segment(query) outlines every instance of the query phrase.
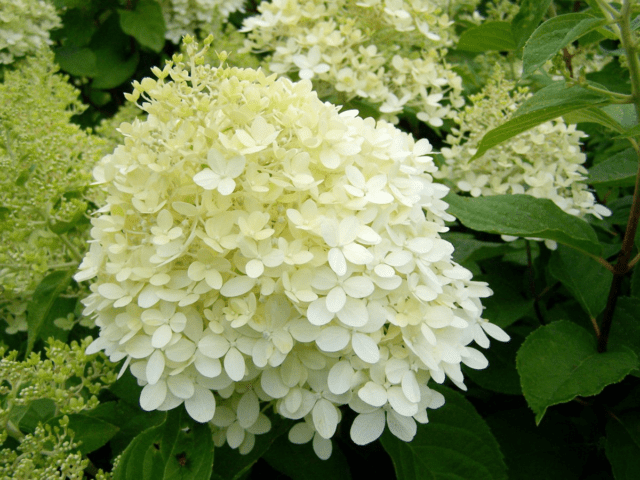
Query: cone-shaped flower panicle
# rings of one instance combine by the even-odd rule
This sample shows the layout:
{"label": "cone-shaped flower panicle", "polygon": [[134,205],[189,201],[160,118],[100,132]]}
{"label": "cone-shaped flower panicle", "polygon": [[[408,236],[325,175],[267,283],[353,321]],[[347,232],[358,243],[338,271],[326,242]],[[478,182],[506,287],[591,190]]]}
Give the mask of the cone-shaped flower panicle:
{"label": "cone-shaped flower panicle", "polygon": [[485,332],[503,342],[507,334],[482,318],[481,298],[492,294],[489,288],[451,260],[452,246],[439,237],[445,231],[447,187],[432,182],[434,169],[427,140],[416,141],[387,122],[364,119],[318,99],[307,79],[296,83],[257,71],[205,65],[196,43],[186,37],[187,60],[178,55],[152,78],[136,84],[131,99],[143,97],[147,120],[120,125],[126,141],[96,167],[95,176],[108,192],[108,202],[93,221],[93,246],[78,275],[80,279],[94,278],[85,313],[94,316],[101,333],[88,350],[104,350],[113,362],[126,359],[143,389],[140,400],[143,410],[168,410],[184,404],[188,413],[198,422],[212,422],[216,444],[226,443],[246,454],[253,446],[254,436],[271,428],[260,402],[271,402],[277,415],[301,421],[291,432],[292,442],[311,441],[320,458],[331,454],[331,441],[346,405],[359,413],[351,433],[357,444],[375,440],[387,425],[400,439],[411,440],[419,423],[427,422],[427,409],[442,406],[442,396],[428,387],[432,379],[440,384],[447,377],[464,389],[460,364],[486,368],[486,358],[469,344],[488,345]]}

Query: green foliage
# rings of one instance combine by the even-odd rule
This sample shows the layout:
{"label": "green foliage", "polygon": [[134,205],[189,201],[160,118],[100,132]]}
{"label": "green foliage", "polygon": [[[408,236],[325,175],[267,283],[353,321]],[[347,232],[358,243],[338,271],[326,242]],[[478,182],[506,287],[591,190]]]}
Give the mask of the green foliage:
{"label": "green foliage", "polygon": [[153,480],[158,479],[201,480],[208,480],[211,476],[213,461],[213,442],[209,428],[206,424],[199,424],[193,421],[181,408],[168,413],[164,422],[157,426],[149,428],[137,436],[124,451],[113,476],[114,480]]}
{"label": "green foliage", "polygon": [[603,94],[591,92],[579,86],[568,86],[563,80],[553,83],[538,91],[523,104],[513,115],[511,119],[499,127],[492,130],[485,135],[478,146],[478,151],[473,158],[478,158],[489,149],[521,133],[545,122],[578,110],[595,105],[607,105],[607,99]]}
{"label": "green foliage", "polygon": [[[585,221],[564,212],[551,201],[547,199],[541,199],[526,195],[502,195],[486,197],[469,198],[450,193],[445,199],[450,206],[449,211],[459,219],[462,224],[476,231],[505,235],[553,240],[596,255],[600,253],[601,247],[597,240],[596,234],[590,225]],[[513,211],[517,211],[518,215],[513,215]]]}
{"label": "green foliage", "polygon": [[548,407],[556,404],[568,402],[579,396],[590,396],[598,394],[608,385],[619,382],[632,370],[638,366],[638,358],[634,352],[625,347],[621,347],[616,351],[599,353],[596,348],[596,343],[592,335],[581,327],[567,321],[559,321],[539,328],[527,337],[518,353],[516,362],[521,381],[522,390],[527,402],[536,415],[536,423],[540,423]]}
{"label": "green foliage", "polygon": [[533,73],[560,50],[589,32],[602,26],[606,23],[605,19],[582,13],[574,13],[555,17],[548,20],[535,30],[524,46],[523,60],[524,68],[523,76],[527,77]]}
{"label": "green foliage", "polygon": [[398,479],[406,480],[465,478],[482,480],[507,479],[506,468],[498,445],[489,428],[470,403],[460,394],[444,387],[439,389],[445,396],[447,409],[439,409],[430,413],[430,423],[418,427],[418,433],[411,442],[406,443],[387,433],[383,434],[381,441],[385,449],[392,458]]}
{"label": "green foliage", "polygon": [[[98,333],[91,318],[82,317],[79,298],[85,295],[71,278],[87,248],[88,215],[103,203],[103,195],[90,186],[90,173],[100,158],[126,139],[116,128],[147,115],[131,103],[121,109],[123,93],[173,53],[181,19],[170,0],[55,0],[60,29],[50,7],[11,21],[44,40],[51,37],[54,53],[25,47],[0,57],[0,173],[0,318],[4,320],[0,342],[16,351],[0,348],[0,478],[196,479],[235,480],[274,476],[305,480],[356,477],[366,469],[401,479],[463,479],[569,480],[581,478],[635,480],[640,469],[640,363],[640,232],[623,262],[620,252],[635,195],[640,130],[632,90],[640,85],[629,65],[637,55],[639,2],[629,1],[630,45],[619,32],[614,13],[628,2],[527,0],[445,2],[453,25],[447,57],[437,60],[449,83],[460,76],[463,85],[445,85],[444,124],[437,127],[419,122],[415,108],[396,112],[400,127],[432,142],[435,151],[445,151],[456,134],[465,142],[474,132],[454,122],[455,103],[446,92],[482,92],[497,67],[506,79],[527,88],[508,87],[512,96],[534,93],[517,108],[483,102],[482,128],[497,115],[501,120],[476,146],[475,159],[493,149],[502,165],[522,160],[529,175],[523,182],[536,183],[534,164],[521,152],[506,145],[519,134],[560,118],[590,134],[581,149],[587,155],[588,183],[612,212],[610,218],[584,220],[565,212],[549,199],[513,194],[490,197],[447,195],[448,211],[459,220],[440,236],[454,245],[453,258],[491,288],[493,295],[482,299],[483,317],[507,331],[512,339],[481,351],[490,364],[486,369],[461,368],[469,390],[463,395],[446,386],[433,388],[445,394],[446,404],[429,412],[429,423],[419,425],[415,438],[406,444],[386,431],[375,445],[355,446],[349,437],[349,409],[340,410],[345,420],[333,439],[333,454],[327,461],[318,459],[311,442],[298,446],[287,439],[293,421],[280,418],[277,399],[260,405],[273,424],[269,433],[255,436],[255,446],[246,456],[227,446],[213,447],[225,434],[212,438],[210,425],[193,422],[181,406],[167,412],[140,409],[141,387],[128,371],[115,381],[116,368],[101,355],[87,355],[85,350]],[[256,2],[250,2],[244,13],[217,15],[209,27],[216,32],[215,50],[233,50],[228,63],[238,67],[268,66],[263,53],[238,52],[247,36],[235,28],[256,12]],[[380,117],[376,104],[340,92],[331,98],[367,116]],[[420,58],[429,56],[428,42],[415,30],[401,38],[413,62],[418,50],[410,39],[421,38]],[[354,38],[365,47],[389,36],[383,28]],[[304,55],[312,45],[294,45],[291,50]],[[406,86],[410,75],[398,75],[393,84]],[[555,252],[533,238],[559,243]],[[348,68],[368,67],[363,51],[360,64],[352,61]],[[597,347],[609,325],[606,349]],[[0,41],[12,29],[1,24]],[[476,7],[488,20],[470,15]],[[506,243],[498,235],[521,237]],[[310,44],[317,32],[304,31]],[[206,62],[220,62],[213,52]],[[39,26],[37,16],[50,18]],[[324,30],[318,38],[333,39]]]}
{"label": "green foliage", "polygon": [[510,23],[502,21],[496,21],[492,22],[487,22],[467,30],[461,35],[457,45],[458,50],[477,52],[494,51],[492,50],[503,51],[508,51],[516,49],[516,44],[513,38]]}

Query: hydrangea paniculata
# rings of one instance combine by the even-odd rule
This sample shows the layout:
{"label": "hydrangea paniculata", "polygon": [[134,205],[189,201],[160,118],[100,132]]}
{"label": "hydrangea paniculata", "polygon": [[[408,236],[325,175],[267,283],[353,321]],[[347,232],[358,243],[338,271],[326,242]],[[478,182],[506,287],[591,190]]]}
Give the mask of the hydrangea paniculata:
{"label": "hydrangea paniculata", "polygon": [[267,63],[270,71],[280,74],[295,74],[302,79],[313,79],[314,87],[324,96],[331,96],[343,104],[355,99],[361,99],[376,106],[384,118],[395,123],[398,115],[406,108],[414,109],[419,119],[435,127],[443,126],[443,119],[455,117],[457,109],[463,105],[461,79],[445,61],[446,49],[454,44],[453,22],[447,13],[447,2],[430,0],[404,1],[400,0],[334,1],[314,0],[307,2],[292,0],[275,0],[261,3],[258,7],[260,14],[246,19],[242,30],[249,33],[245,48],[256,53],[268,52]]}
{"label": "hydrangea paniculata", "polygon": [[218,23],[221,19],[226,20],[231,13],[238,11],[244,12],[244,6],[245,0],[160,0],[166,27],[165,38],[176,44],[180,43],[182,36],[187,35],[195,35],[200,30],[206,35],[213,32],[212,26]]}
{"label": "hydrangea paniculata", "polygon": [[472,197],[506,194],[526,194],[539,198],[550,199],[565,212],[580,217],[590,213],[598,218],[610,215],[610,211],[604,206],[599,204],[585,182],[587,171],[583,164],[587,157],[580,149],[580,139],[587,136],[573,125],[568,125],[560,118],[542,124],[518,135],[492,148],[479,158],[472,160],[480,141],[486,132],[504,123],[530,95],[527,88],[515,88],[515,82],[505,80],[502,72],[498,68],[492,78],[481,92],[470,97],[472,104],[465,107],[456,121],[459,125],[447,138],[448,147],[441,148],[445,162],[434,174],[435,178],[449,180],[458,192],[468,192]]}
{"label": "hydrangea paniculata", "polygon": [[54,6],[49,1],[41,0],[0,0],[0,64],[10,64],[17,58],[37,52],[41,47],[52,44],[48,31],[62,26]]}
{"label": "hydrangea paniculata", "polygon": [[143,387],[140,400],[144,410],[169,410],[182,404],[195,420],[212,424],[217,445],[226,443],[244,453],[252,449],[256,435],[271,429],[260,402],[271,402],[278,415],[299,421],[290,432],[292,442],[312,441],[317,455],[327,459],[344,404],[358,413],[350,435],[361,445],[377,439],[387,424],[397,437],[408,441],[416,434],[416,422],[427,423],[427,409],[442,406],[443,396],[427,386],[431,380],[441,384],[447,377],[464,389],[461,363],[480,370],[488,365],[484,355],[470,345],[490,346],[486,333],[504,342],[509,336],[482,317],[481,298],[492,294],[486,283],[472,281],[470,272],[451,261],[452,245],[439,237],[445,228],[447,187],[431,181],[435,169],[427,140],[416,141],[387,122],[364,119],[318,99],[307,79],[297,83],[255,70],[208,66],[193,39],[186,37],[188,61],[179,56],[134,87],[130,100],[143,99],[148,118],[120,126],[125,141],[95,169],[95,179],[107,189],[108,201],[93,222],[93,243],[75,279],[93,279],[92,294],[84,300],[86,314],[94,316],[101,332],[88,351],[104,350],[113,362],[124,360]]}

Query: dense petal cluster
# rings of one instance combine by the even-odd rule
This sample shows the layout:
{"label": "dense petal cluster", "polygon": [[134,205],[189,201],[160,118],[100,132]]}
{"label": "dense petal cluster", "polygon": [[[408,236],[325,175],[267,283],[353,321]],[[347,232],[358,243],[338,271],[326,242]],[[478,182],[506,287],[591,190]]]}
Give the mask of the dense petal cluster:
{"label": "dense petal cluster", "polygon": [[166,26],[165,38],[176,44],[180,43],[181,38],[185,35],[195,35],[199,30],[207,34],[212,32],[212,26],[221,19],[227,19],[231,13],[238,11],[244,11],[244,6],[245,0],[162,0],[160,1]]}
{"label": "dense petal cluster", "polygon": [[587,136],[573,125],[567,125],[561,118],[544,123],[518,135],[492,148],[479,158],[471,160],[476,153],[478,144],[487,131],[497,127],[507,121],[520,104],[530,96],[526,88],[516,89],[514,82],[505,80],[499,71],[479,94],[470,97],[473,103],[467,106],[460,114],[459,125],[447,138],[448,147],[441,148],[445,162],[433,176],[451,181],[457,191],[467,192],[473,197],[506,194],[526,194],[551,200],[567,213],[581,217],[589,213],[599,218],[610,215],[610,211],[598,203],[585,182],[587,171],[583,164],[587,158],[580,148],[580,139]]}
{"label": "dense petal cluster", "polygon": [[260,402],[271,402],[278,415],[300,421],[290,432],[292,442],[312,441],[319,456],[329,457],[332,437],[341,418],[340,406],[347,405],[359,414],[350,433],[358,445],[374,441],[387,425],[396,436],[410,441],[419,422],[427,422],[427,409],[441,406],[444,398],[427,386],[431,378],[440,384],[447,377],[464,389],[461,363],[479,369],[487,366],[485,357],[469,344],[490,345],[485,333],[504,341],[507,334],[482,318],[481,298],[492,294],[485,283],[472,281],[470,272],[451,261],[453,246],[438,235],[445,231],[447,187],[432,182],[434,167],[427,140],[416,141],[387,122],[364,119],[318,99],[307,79],[297,83],[259,71],[206,65],[191,38],[186,38],[189,61],[178,56],[135,87],[131,100],[143,99],[148,118],[120,126],[126,140],[94,170],[96,180],[107,188],[108,202],[93,221],[93,243],[75,279],[94,279],[84,312],[95,317],[100,334],[88,351],[104,350],[113,362],[124,359],[143,388],[140,401],[145,410],[168,410],[184,404],[188,413],[199,422],[211,422],[217,445],[226,443],[246,454],[251,449],[256,435],[270,430]]}
{"label": "dense petal cluster", "polygon": [[446,62],[444,57],[454,38],[453,23],[447,12],[449,2],[434,0],[369,0],[360,2],[315,0],[307,2],[292,0],[275,0],[271,2],[263,2],[258,6],[259,15],[245,19],[243,31],[250,33],[245,48],[254,52],[268,52],[267,63],[269,70],[280,74],[295,74],[302,79],[313,79],[315,88],[324,96],[330,96],[343,104],[355,99],[361,99],[376,106],[384,118],[396,123],[398,115],[406,108],[414,109],[419,119],[435,127],[442,126],[444,118],[452,118],[463,104],[461,79]]}
{"label": "dense petal cluster", "polygon": [[34,53],[44,46],[52,43],[49,36],[49,31],[62,25],[54,7],[49,1],[41,0],[0,0],[0,64],[10,64],[17,58]]}
{"label": "dense petal cluster", "polygon": [[26,307],[31,295],[46,273],[52,270],[73,269],[80,261],[85,244],[89,225],[84,216],[94,198],[89,187],[92,169],[105,152],[106,141],[85,131],[71,121],[73,115],[81,113],[85,108],[78,99],[79,93],[58,70],[51,52],[47,48],[16,63],[14,69],[5,72],[4,82],[0,84],[0,241],[0,286],[5,301],[0,305],[0,318],[7,320],[9,334],[26,328]]}

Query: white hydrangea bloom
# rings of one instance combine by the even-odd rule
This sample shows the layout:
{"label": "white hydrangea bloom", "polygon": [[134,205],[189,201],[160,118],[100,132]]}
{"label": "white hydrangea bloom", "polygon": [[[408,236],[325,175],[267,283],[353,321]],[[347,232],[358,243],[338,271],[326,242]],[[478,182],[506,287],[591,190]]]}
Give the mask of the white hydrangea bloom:
{"label": "white hydrangea bloom", "polygon": [[469,344],[489,345],[484,331],[501,341],[509,340],[503,331],[483,319],[480,299],[492,293],[485,283],[472,281],[470,272],[452,262],[453,247],[439,236],[445,231],[447,187],[432,182],[435,169],[427,140],[418,141],[385,122],[365,119],[318,100],[307,79],[296,83],[260,71],[204,65],[202,51],[187,37],[188,62],[179,56],[136,86],[131,101],[143,97],[147,119],[120,125],[126,141],[103,159],[93,174],[108,192],[108,202],[93,221],[93,244],[76,277],[79,281],[96,277],[85,302],[85,314],[94,316],[101,332],[88,351],[104,350],[113,362],[125,359],[143,389],[140,401],[144,410],[169,410],[183,403],[194,420],[212,423],[216,445],[226,443],[246,454],[253,446],[254,436],[270,429],[259,402],[271,402],[278,415],[306,422],[292,429],[293,442],[311,441],[321,459],[330,456],[332,437],[341,418],[340,406],[347,405],[363,415],[377,415],[375,424],[359,420],[352,436],[358,444],[377,439],[387,423],[393,433],[408,441],[415,432],[415,422],[427,422],[427,409],[440,407],[443,398],[427,386],[431,379],[441,384],[446,376],[465,389],[459,364],[486,368],[486,358]]}
{"label": "white hydrangea bloom", "polygon": [[52,44],[49,35],[49,31],[62,25],[54,7],[49,1],[41,0],[0,0],[0,64],[10,64],[16,58],[35,53],[43,46]]}
{"label": "white hydrangea bloom", "polygon": [[238,11],[244,12],[244,6],[245,0],[160,0],[166,27],[165,38],[176,44],[180,43],[181,38],[185,35],[195,35],[198,30],[208,34],[219,29],[218,22],[219,18],[227,19],[231,13]]}
{"label": "white hydrangea bloom", "polygon": [[275,0],[258,5],[259,15],[245,19],[242,31],[249,33],[244,50],[256,53],[268,52],[267,64],[270,71],[280,74],[295,74],[302,79],[313,79],[315,89],[343,103],[359,98],[377,106],[385,119],[394,123],[398,121],[397,115],[407,108],[414,109],[419,119],[434,127],[443,126],[443,119],[455,117],[457,109],[463,105],[461,79],[444,60],[448,47],[453,46],[455,33],[449,11],[457,11],[446,0],[371,0],[355,2],[344,0],[335,1],[315,0],[303,3],[296,0]]}
{"label": "white hydrangea bloom", "polygon": [[470,97],[473,103],[465,107],[456,121],[459,125],[445,140],[450,146],[441,149],[446,162],[433,174],[436,178],[449,180],[458,192],[468,192],[472,197],[506,194],[526,194],[539,198],[548,198],[567,213],[580,217],[590,214],[600,218],[612,214],[606,207],[597,203],[595,198],[584,181],[588,173],[583,164],[587,157],[580,149],[580,139],[587,135],[576,129],[576,125],[566,125],[561,118],[541,124],[488,150],[482,157],[472,160],[481,139],[488,131],[501,125],[507,121],[520,104],[530,96],[526,88],[515,89],[515,83],[504,79],[502,72],[498,69],[482,92]]}

